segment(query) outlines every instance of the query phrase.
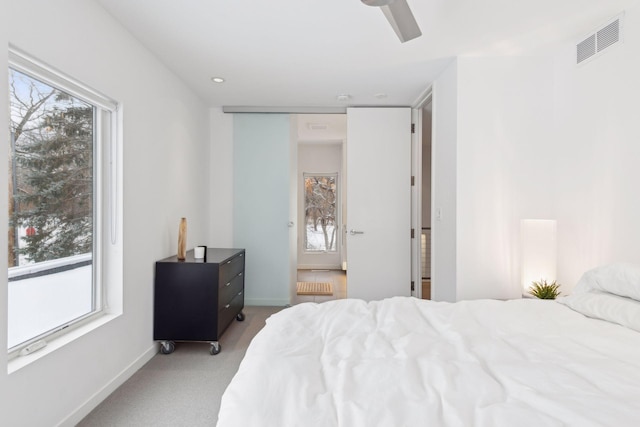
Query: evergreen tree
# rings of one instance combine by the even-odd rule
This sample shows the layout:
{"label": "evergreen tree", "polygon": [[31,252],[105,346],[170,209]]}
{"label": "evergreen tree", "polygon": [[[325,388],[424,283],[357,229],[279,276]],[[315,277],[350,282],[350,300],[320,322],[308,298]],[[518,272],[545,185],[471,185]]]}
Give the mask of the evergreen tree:
{"label": "evergreen tree", "polygon": [[[93,205],[93,107],[54,88],[53,95],[48,101],[38,102],[43,97],[36,97],[36,103],[31,98],[31,105],[38,105],[39,113],[29,120],[28,131],[23,130],[15,140],[14,161],[19,172],[17,180],[18,186],[14,202],[19,207],[13,212],[12,221],[16,226],[26,227],[32,231],[23,237],[25,244],[18,251],[32,262],[40,262],[92,251]],[[19,93],[13,89],[12,96],[18,102],[27,103],[18,99]]]}

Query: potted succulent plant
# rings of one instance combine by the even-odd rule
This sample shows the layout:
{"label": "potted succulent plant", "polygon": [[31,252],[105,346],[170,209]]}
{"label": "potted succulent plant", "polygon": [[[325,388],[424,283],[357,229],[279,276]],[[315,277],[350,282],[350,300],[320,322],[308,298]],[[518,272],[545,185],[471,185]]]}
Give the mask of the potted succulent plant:
{"label": "potted succulent plant", "polygon": [[546,280],[541,280],[532,282],[532,285],[529,289],[529,294],[530,294],[540,299],[554,299],[561,294],[559,290],[560,285],[554,281],[548,284]]}

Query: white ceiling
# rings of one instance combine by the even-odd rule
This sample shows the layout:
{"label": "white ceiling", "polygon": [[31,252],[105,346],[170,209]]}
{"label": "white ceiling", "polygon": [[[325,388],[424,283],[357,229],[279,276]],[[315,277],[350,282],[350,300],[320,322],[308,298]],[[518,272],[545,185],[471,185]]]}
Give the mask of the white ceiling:
{"label": "white ceiling", "polygon": [[[400,43],[380,9],[363,5],[359,0],[96,0],[211,106],[302,107],[389,106],[412,106],[455,55],[506,55],[530,52],[561,40],[576,41],[582,35],[616,15],[635,0],[407,0],[424,35],[405,44]],[[216,85],[209,79],[214,76],[223,76],[227,82]],[[336,95],[350,94],[348,102],[337,101]],[[383,99],[376,94],[387,94]]]}

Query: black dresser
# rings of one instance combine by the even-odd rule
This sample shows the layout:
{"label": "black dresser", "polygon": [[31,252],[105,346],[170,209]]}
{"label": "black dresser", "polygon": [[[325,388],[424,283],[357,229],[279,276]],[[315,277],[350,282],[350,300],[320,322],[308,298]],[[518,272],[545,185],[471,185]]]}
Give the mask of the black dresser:
{"label": "black dresser", "polygon": [[161,341],[160,351],[164,354],[172,353],[175,348],[175,341],[202,341],[211,343],[210,353],[214,355],[222,351],[218,339],[234,319],[240,321],[244,320],[244,275],[245,249],[207,248],[205,259],[195,259],[193,250],[188,251],[184,261],[180,261],[174,256],[156,262],[155,271],[154,302],[154,340]]}

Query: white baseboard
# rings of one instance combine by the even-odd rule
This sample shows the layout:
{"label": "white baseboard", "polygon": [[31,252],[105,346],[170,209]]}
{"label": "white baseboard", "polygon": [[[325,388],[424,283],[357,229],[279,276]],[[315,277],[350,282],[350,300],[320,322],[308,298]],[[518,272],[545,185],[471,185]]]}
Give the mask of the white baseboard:
{"label": "white baseboard", "polygon": [[342,270],[341,265],[337,264],[326,265],[314,264],[299,264],[297,267],[298,270]]}
{"label": "white baseboard", "polygon": [[114,378],[101,389],[70,414],[57,425],[60,427],[72,427],[76,425],[94,409],[105,399],[158,353],[159,349],[159,345],[155,342],[149,349],[123,370]]}
{"label": "white baseboard", "polygon": [[245,306],[262,306],[281,307],[290,304],[290,301],[287,299],[250,299],[246,298],[245,301]]}

